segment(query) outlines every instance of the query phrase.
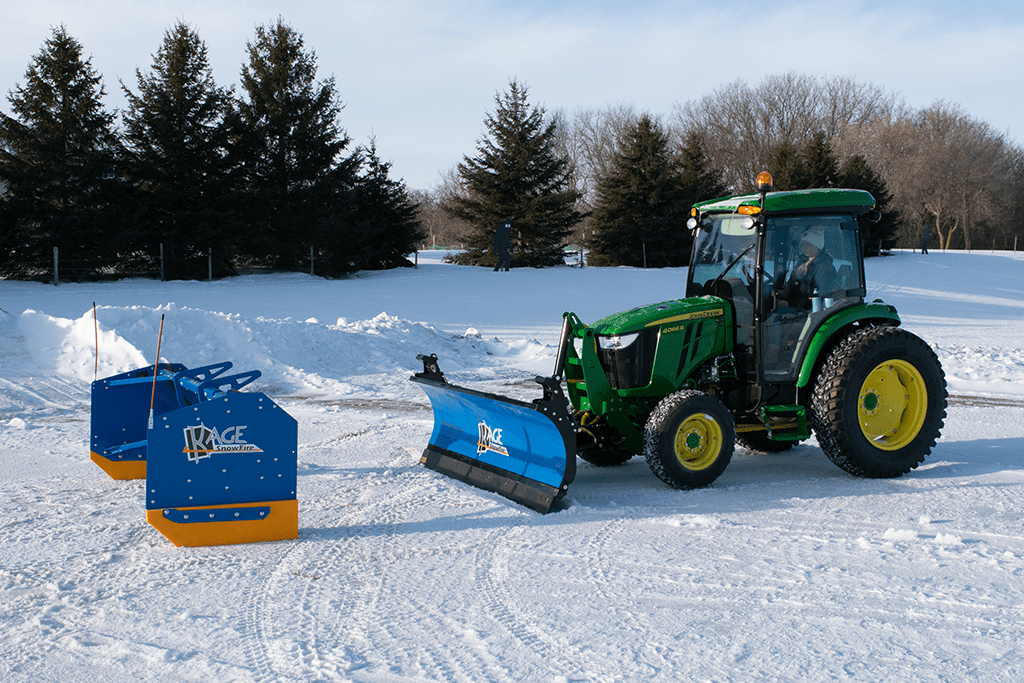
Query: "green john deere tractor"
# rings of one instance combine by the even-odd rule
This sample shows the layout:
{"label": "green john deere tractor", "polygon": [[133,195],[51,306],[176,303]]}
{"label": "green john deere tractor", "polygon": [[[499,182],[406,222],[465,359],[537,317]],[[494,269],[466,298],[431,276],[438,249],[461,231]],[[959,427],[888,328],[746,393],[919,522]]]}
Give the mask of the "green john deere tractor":
{"label": "green john deere tractor", "polygon": [[871,219],[875,201],[867,191],[840,189],[772,192],[769,174],[758,176],[758,193],[697,203],[688,225],[695,235],[685,298],[634,308],[586,325],[573,313],[565,313],[554,376],[538,379],[545,396],[529,404],[448,384],[434,356],[423,357],[425,370],[414,377],[429,395],[435,412],[434,433],[421,460],[426,466],[546,512],[564,495],[575,474],[575,457],[596,465],[616,465],[642,453],[654,473],[668,485],[686,490],[711,484],[729,464],[736,443],[757,451],[783,451],[814,434],[825,455],[849,473],[867,477],[896,477],[916,468],[935,445],[945,418],[946,388],[944,375],[936,355],[924,341],[901,328],[896,309],[879,301],[867,303],[859,221]]}

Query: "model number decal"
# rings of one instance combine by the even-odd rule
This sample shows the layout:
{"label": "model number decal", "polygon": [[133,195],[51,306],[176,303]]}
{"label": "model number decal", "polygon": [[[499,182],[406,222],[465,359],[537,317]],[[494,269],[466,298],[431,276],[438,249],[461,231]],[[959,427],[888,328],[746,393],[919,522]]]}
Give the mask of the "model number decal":
{"label": "model number decal", "polygon": [[[664,319],[647,324],[646,327],[650,327],[670,323],[696,320],[710,318],[719,317],[724,315],[724,309],[718,308],[688,313]],[[675,327],[663,329],[662,333],[670,333],[683,329],[686,325],[680,325]]]}

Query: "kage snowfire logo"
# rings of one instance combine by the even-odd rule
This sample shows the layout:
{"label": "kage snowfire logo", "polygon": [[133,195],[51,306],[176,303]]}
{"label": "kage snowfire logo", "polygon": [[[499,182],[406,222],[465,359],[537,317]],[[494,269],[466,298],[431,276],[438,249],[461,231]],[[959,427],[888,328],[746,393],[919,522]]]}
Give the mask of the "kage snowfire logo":
{"label": "kage snowfire logo", "polygon": [[478,455],[482,454],[489,451],[505,456],[509,455],[508,451],[501,442],[503,429],[493,429],[481,420],[478,425],[479,429],[478,450]]}
{"label": "kage snowfire logo", "polygon": [[262,452],[261,448],[244,440],[242,431],[248,427],[244,425],[236,425],[219,432],[216,427],[211,428],[201,425],[184,428],[185,447],[183,451],[191,462],[197,462],[201,459],[210,457],[214,454],[221,453],[254,452]]}

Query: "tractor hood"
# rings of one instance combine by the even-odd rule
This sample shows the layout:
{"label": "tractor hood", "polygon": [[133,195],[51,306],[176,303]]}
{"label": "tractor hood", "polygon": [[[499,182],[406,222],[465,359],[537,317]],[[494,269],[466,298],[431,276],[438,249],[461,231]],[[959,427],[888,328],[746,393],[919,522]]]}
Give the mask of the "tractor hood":
{"label": "tractor hood", "polygon": [[684,323],[696,320],[725,317],[730,304],[718,297],[705,296],[686,299],[680,299],[642,306],[608,316],[593,323],[590,327],[596,334],[604,336],[626,334],[673,323]]}

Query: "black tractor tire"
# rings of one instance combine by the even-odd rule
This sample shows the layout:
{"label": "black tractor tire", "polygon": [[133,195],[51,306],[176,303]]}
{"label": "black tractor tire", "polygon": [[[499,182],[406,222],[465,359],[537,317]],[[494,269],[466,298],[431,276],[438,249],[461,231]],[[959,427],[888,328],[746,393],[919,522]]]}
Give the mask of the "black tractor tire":
{"label": "black tractor tire", "polygon": [[669,395],[658,404],[647,419],[644,432],[644,455],[650,468],[658,478],[670,486],[680,489],[692,489],[708,486],[722,474],[732,457],[736,435],[733,418],[728,409],[716,398],[699,391],[684,390]]}
{"label": "black tractor tire", "polygon": [[933,350],[919,337],[897,327],[874,327],[855,332],[840,343],[827,358],[816,380],[811,400],[811,410],[814,429],[820,447],[836,465],[853,475],[874,478],[900,477],[922,463],[938,439],[945,417],[947,393],[943,370]]}
{"label": "black tractor tire", "polygon": [[756,431],[754,432],[748,432],[738,433],[736,437],[736,444],[748,450],[761,453],[776,453],[785,451],[790,449],[798,443],[796,440],[775,440],[769,439],[766,431]]}

